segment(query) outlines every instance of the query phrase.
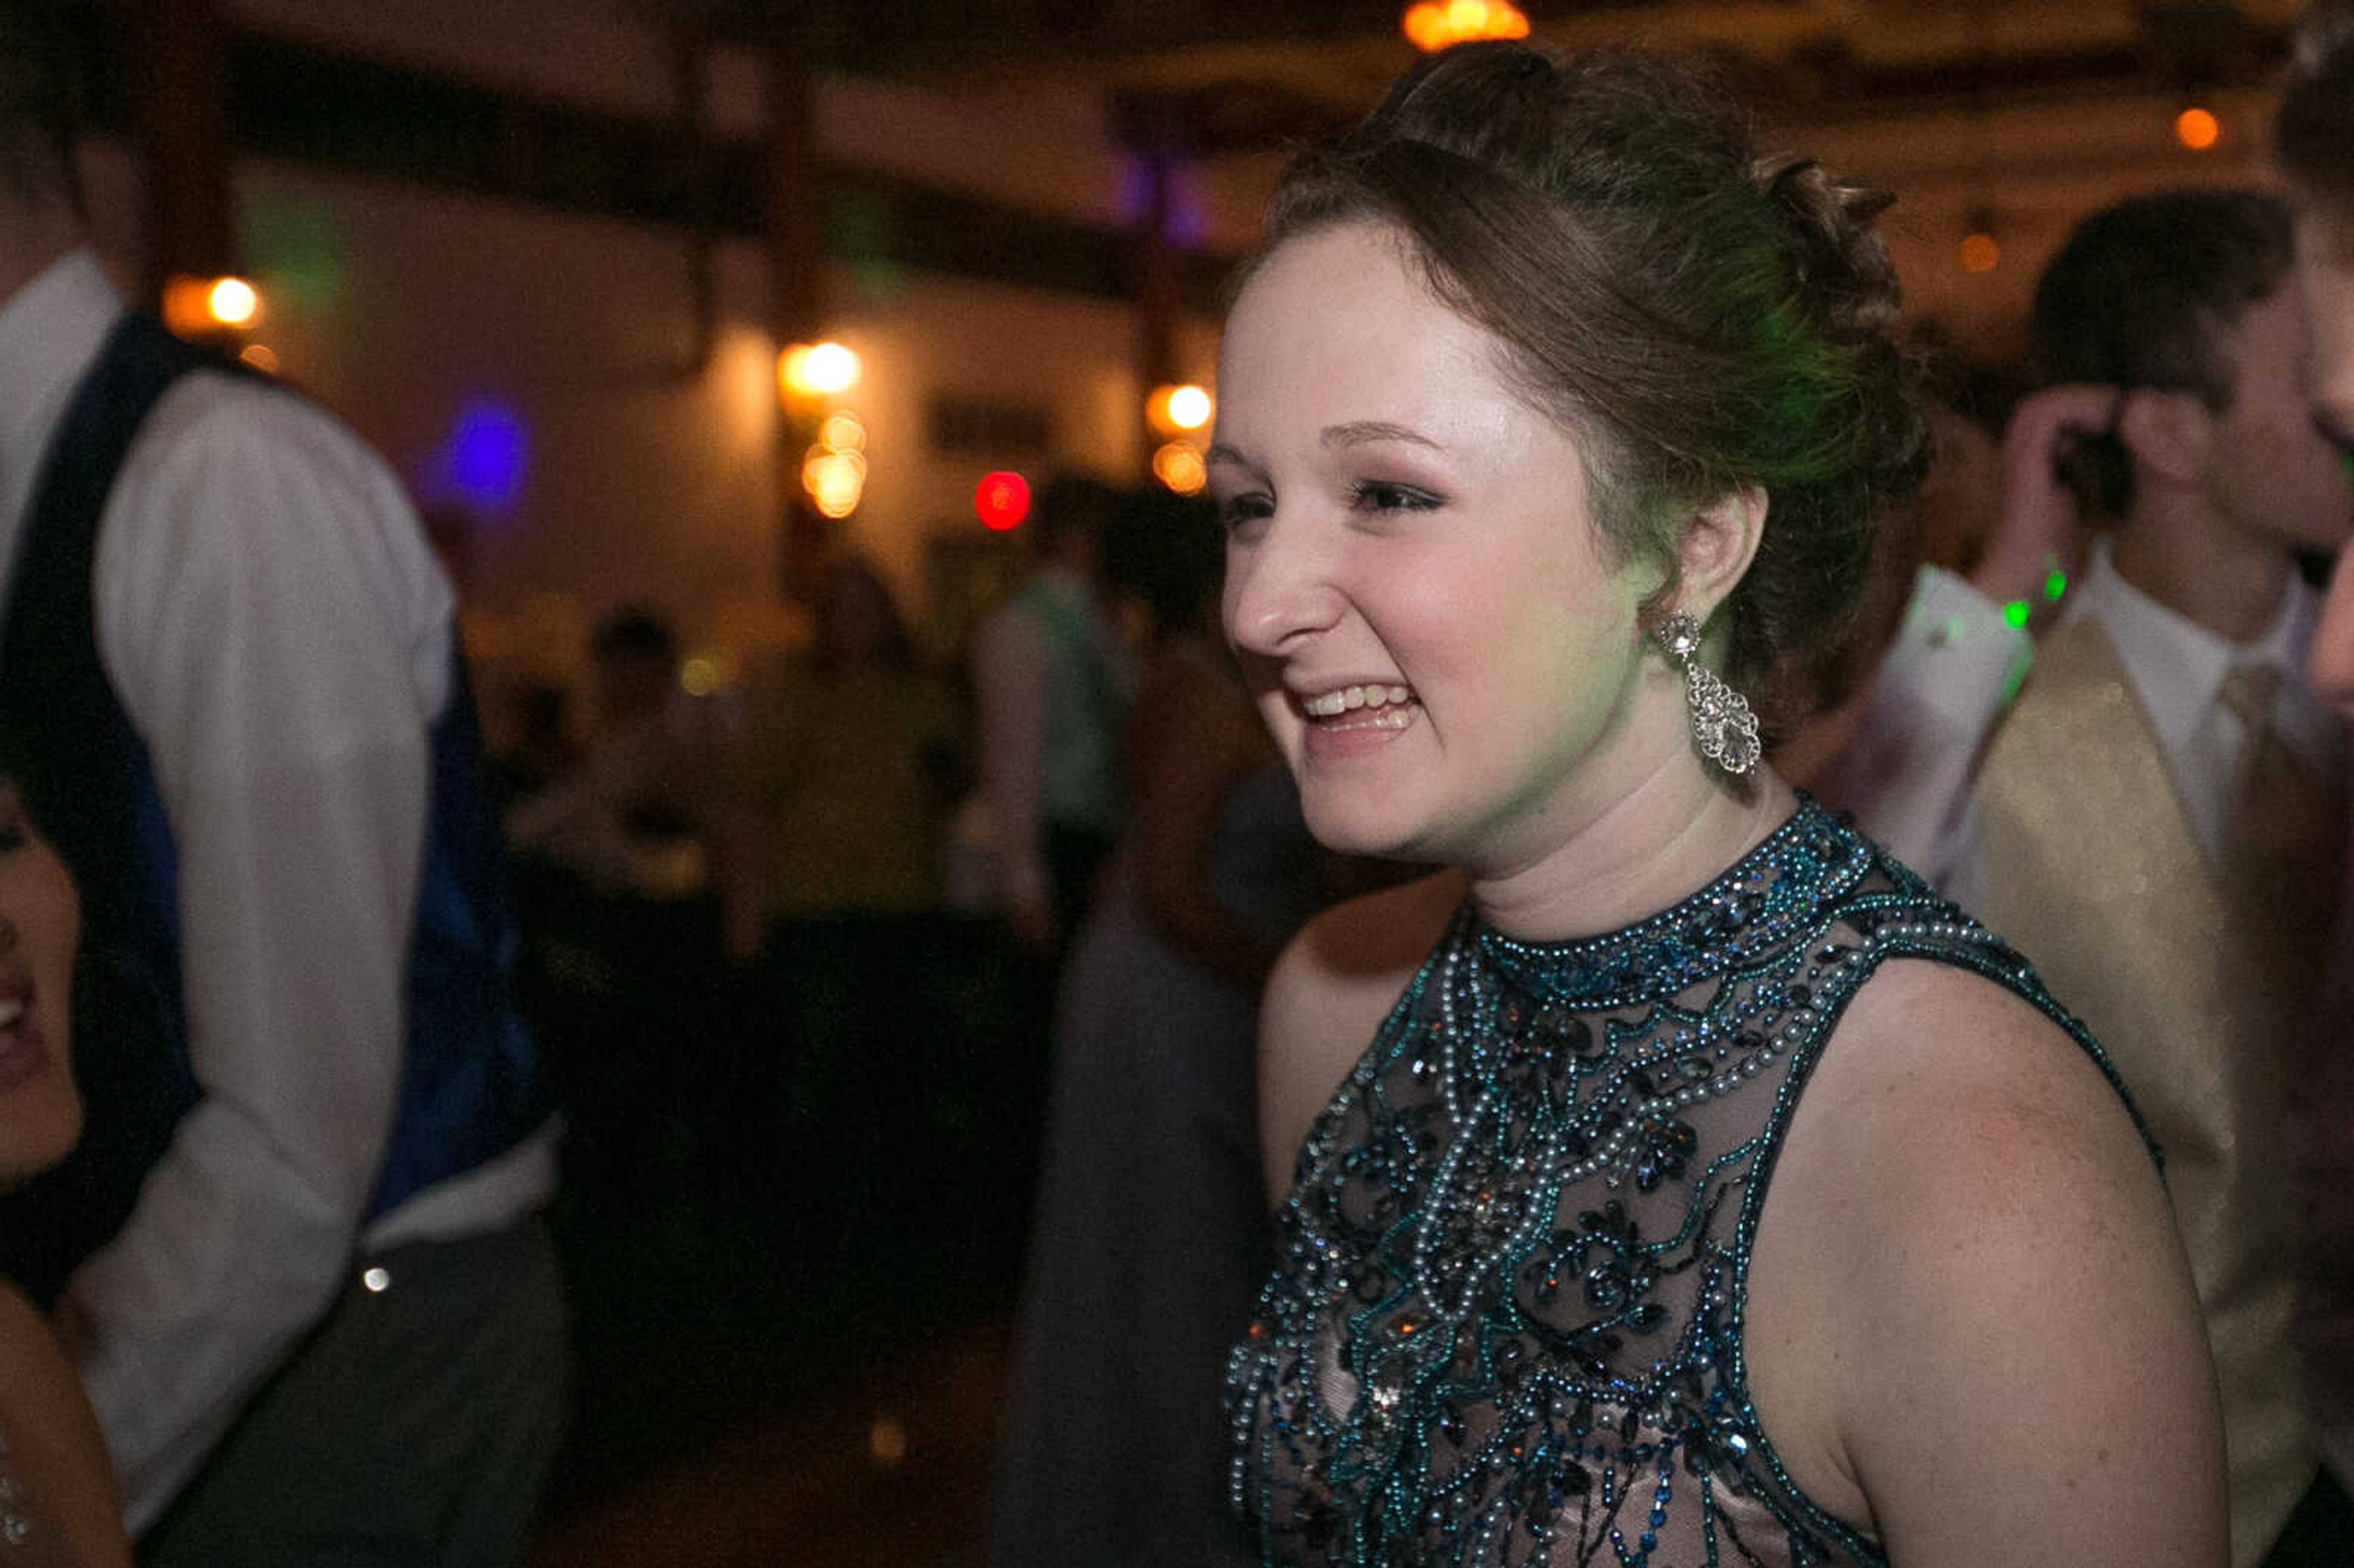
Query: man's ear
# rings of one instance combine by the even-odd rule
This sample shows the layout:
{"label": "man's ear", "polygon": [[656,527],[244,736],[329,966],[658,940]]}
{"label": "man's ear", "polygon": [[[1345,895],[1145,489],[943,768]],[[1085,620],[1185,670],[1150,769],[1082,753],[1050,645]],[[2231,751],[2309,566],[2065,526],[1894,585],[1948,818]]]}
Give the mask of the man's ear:
{"label": "man's ear", "polygon": [[1768,497],[1762,488],[1752,486],[1728,493],[1691,513],[1682,523],[1676,540],[1679,578],[1673,609],[1684,610],[1705,623],[1744,577],[1759,546],[1768,510]]}
{"label": "man's ear", "polygon": [[2196,395],[2188,391],[2136,387],[2125,393],[2116,416],[2115,435],[2138,467],[2172,484],[2184,485],[2196,483],[2207,467],[2214,437],[2215,418]]}

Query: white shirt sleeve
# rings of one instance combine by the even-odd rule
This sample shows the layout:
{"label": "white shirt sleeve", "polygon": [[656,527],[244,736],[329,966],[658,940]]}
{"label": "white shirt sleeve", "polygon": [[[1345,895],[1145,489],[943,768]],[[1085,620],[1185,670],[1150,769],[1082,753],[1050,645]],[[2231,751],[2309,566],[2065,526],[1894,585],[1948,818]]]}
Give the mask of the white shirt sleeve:
{"label": "white shirt sleeve", "polygon": [[376,460],[329,418],[290,397],[200,375],[168,393],[136,442],[101,523],[94,589],[101,659],[149,754],[176,842],[188,1046],[201,1097],[145,1183],[126,1228],[70,1282],[68,1308],[81,1334],[82,1372],[109,1441],[133,1531],[152,1522],[249,1398],[337,1293],[382,1162],[400,1072],[405,967],[429,797],[428,720],[447,697],[446,648],[432,647],[450,602],[398,485]]}
{"label": "white shirt sleeve", "polygon": [[1921,568],[1898,640],[1882,661],[1855,739],[1831,767],[1819,787],[1825,799],[1855,813],[1859,827],[1944,892],[1967,851],[1968,802],[1980,752],[2033,655],[2030,635],[1964,579],[1933,567]]}

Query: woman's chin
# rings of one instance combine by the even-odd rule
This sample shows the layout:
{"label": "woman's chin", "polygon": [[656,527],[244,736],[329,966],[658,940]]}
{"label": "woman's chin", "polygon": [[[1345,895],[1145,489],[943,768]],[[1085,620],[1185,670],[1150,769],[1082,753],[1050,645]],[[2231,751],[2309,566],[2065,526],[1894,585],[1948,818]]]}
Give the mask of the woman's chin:
{"label": "woman's chin", "polygon": [[79,1142],[83,1128],[83,1109],[79,1095],[69,1087],[61,1094],[45,1092],[29,1097],[32,1103],[0,1104],[0,1194],[15,1192],[61,1162]]}

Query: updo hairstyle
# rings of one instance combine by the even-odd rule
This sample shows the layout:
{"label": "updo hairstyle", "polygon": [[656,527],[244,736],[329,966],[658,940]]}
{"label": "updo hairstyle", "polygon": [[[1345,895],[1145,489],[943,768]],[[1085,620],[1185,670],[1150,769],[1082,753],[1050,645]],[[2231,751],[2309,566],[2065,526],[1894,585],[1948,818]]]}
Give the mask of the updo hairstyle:
{"label": "updo hairstyle", "polygon": [[1662,608],[1676,592],[1678,527],[1696,508],[1747,486],[1769,496],[1769,514],[1755,560],[1716,619],[1728,632],[1727,677],[1748,691],[1770,734],[1803,717],[1802,705],[1825,686],[1854,623],[1876,514],[1916,488],[1929,452],[1915,364],[1893,335],[1901,301],[1893,262],[1871,224],[1891,199],[1799,159],[1759,160],[1739,111],[1677,67],[1655,58],[1610,52],[1559,61],[1521,44],[1459,45],[1418,64],[1354,132],[1292,165],[1270,209],[1268,252],[1292,238],[1357,220],[1388,223],[1407,239],[1436,297],[1509,345],[1506,371],[1530,403],[1575,434],[1583,446],[1595,522],[1619,561],[1651,556],[1668,575],[1650,609]]}

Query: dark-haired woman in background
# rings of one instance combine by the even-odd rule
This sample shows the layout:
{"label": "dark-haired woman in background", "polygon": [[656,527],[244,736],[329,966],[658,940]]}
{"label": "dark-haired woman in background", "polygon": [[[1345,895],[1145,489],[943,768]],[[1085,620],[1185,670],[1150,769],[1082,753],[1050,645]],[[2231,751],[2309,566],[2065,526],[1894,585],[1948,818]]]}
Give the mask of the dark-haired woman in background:
{"label": "dark-haired woman in background", "polygon": [[[29,820],[14,782],[0,776],[0,1191],[13,1190],[62,1160],[80,1136],[83,1110],[71,1069],[72,997],[80,907],[70,874]],[[132,1560],[102,1437],[78,1380],[45,1319],[15,1284],[0,1280],[0,1562],[38,1568],[129,1568]]]}
{"label": "dark-haired woman in background", "polygon": [[1229,1343],[1247,1321],[1266,1256],[1265,1198],[1257,1155],[1251,1052],[1257,994],[1282,944],[1315,910],[1323,868],[1300,817],[1297,794],[1215,630],[1222,546],[1208,504],[1160,492],[1131,496],[1113,516],[1103,543],[1106,575],[1145,603],[1155,630],[1126,747],[1131,795],[1129,831],[1073,948],[1057,1002],[1050,1106],[996,1495],[991,1568],[1084,1563],[1089,1568],[1215,1568],[1247,1561],[1246,1543],[1224,1506],[1224,1436],[1216,1402]]}
{"label": "dark-haired woman in background", "polygon": [[2104,1058],[2014,952],[1759,764],[1792,674],[1837,654],[1877,513],[1916,482],[1924,444],[1886,253],[1868,226],[1884,202],[1803,162],[1758,162],[1739,121],[1679,71],[1634,58],[1553,60],[1517,46],[1469,45],[1425,61],[1344,143],[1294,167],[1226,331],[1211,479],[1229,531],[1225,627],[1326,846],[1444,864],[1444,874],[1335,909],[1297,939],[1271,977],[1261,1031],[1261,1113],[1280,1259],[1233,1364],[1234,1487],[1269,1563],[2216,1564],[2226,1554],[2221,1439],[2200,1321],[2155,1163]]}

